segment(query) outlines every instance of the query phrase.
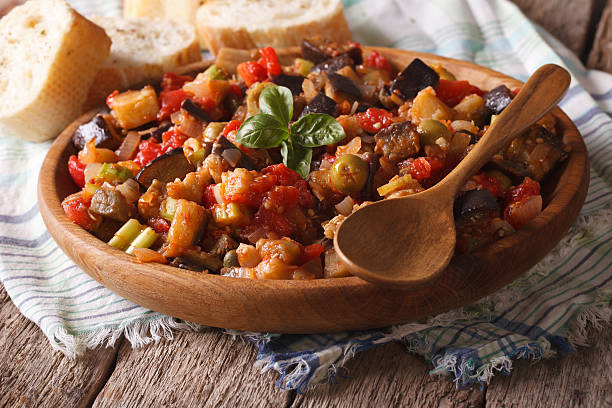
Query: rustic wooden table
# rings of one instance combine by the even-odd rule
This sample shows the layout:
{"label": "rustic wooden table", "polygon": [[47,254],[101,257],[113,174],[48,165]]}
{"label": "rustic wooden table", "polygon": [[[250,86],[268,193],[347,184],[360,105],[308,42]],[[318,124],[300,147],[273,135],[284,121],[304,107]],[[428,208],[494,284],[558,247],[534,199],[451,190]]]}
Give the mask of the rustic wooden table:
{"label": "rustic wooden table", "polygon": [[[0,407],[38,406],[59,407],[87,406],[106,407],[159,406],[332,407],[414,406],[419,407],[521,407],[525,406],[560,407],[612,407],[612,328],[592,335],[594,345],[573,354],[531,365],[529,361],[517,361],[511,376],[497,375],[488,387],[458,391],[449,379],[428,376],[430,365],[421,358],[408,353],[402,344],[389,344],[361,354],[349,363],[339,384],[319,386],[303,395],[279,390],[273,385],[279,375],[271,373],[262,375],[254,368],[255,350],[250,344],[213,329],[197,333],[177,333],[173,341],[166,341],[133,350],[126,339],[120,339],[114,347],[90,351],[82,358],[72,361],[51,349],[49,343],[37,326],[23,317],[0,286]],[[599,0],[514,0],[533,20],[541,24],[558,37],[591,67],[612,72],[612,1]]]}

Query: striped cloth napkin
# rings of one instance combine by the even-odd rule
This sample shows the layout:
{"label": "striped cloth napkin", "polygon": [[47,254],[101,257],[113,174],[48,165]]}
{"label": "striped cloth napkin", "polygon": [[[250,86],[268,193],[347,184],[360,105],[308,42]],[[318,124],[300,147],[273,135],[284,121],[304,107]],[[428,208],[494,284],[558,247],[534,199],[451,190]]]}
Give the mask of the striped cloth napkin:
{"label": "striped cloth napkin", "polygon": [[[337,369],[358,352],[392,341],[403,341],[408,348],[432,362],[432,373],[451,373],[458,386],[488,381],[496,371],[510,372],[513,358],[539,359],[574,350],[575,346],[586,345],[587,326],[599,326],[610,319],[612,243],[612,211],[609,206],[612,195],[612,75],[584,69],[579,60],[547,33],[530,23],[513,4],[503,0],[372,1],[344,0],[346,15],[356,40],[364,44],[385,46],[422,51],[475,62],[524,80],[541,65],[549,62],[565,65],[573,74],[572,86],[560,105],[582,132],[590,155],[591,175],[589,191],[579,219],[555,249],[527,274],[499,292],[470,306],[433,317],[424,322],[368,331],[322,335],[284,335],[241,333],[252,341],[258,350],[257,363],[264,370],[275,369],[281,374],[280,387],[302,391],[309,386],[334,377]],[[122,334],[136,347],[163,338],[172,338],[174,329],[193,329],[197,326],[145,309],[112,293],[79,269],[58,249],[42,222],[36,202],[37,173],[51,142],[35,144],[2,136],[0,140],[0,183],[4,192],[0,197],[0,278],[12,300],[23,314],[41,328],[54,348],[72,357],[99,345],[112,345]],[[83,14],[120,15],[120,2],[116,0],[71,0],[72,5]]]}

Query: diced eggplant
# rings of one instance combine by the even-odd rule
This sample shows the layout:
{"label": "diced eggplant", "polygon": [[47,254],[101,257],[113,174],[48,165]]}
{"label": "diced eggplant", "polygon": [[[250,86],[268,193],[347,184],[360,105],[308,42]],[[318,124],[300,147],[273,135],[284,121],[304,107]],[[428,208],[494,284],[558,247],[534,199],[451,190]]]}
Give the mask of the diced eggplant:
{"label": "diced eggplant", "polygon": [[118,230],[122,227],[123,223],[113,220],[109,218],[105,218],[102,222],[98,229],[95,231],[94,235],[101,240],[105,242],[110,241]]}
{"label": "diced eggplant", "polygon": [[363,56],[361,48],[358,46],[354,47],[350,47],[347,52],[347,53],[354,63],[354,65],[359,65],[363,63]]}
{"label": "diced eggplant", "polygon": [[328,74],[329,83],[334,91],[335,92],[342,92],[347,94],[353,96],[358,99],[361,99],[362,95],[360,90],[357,84],[351,79],[345,76],[330,72]]}
{"label": "diced eggplant", "polygon": [[469,131],[465,129],[462,129],[455,132],[456,133],[462,133],[466,134],[470,136],[470,144],[474,144],[478,142],[479,141],[481,137],[480,135]]}
{"label": "diced eggplant", "polygon": [[496,169],[501,171],[507,175],[516,183],[520,183],[525,177],[529,177],[533,178],[534,176],[529,169],[525,163],[517,162],[509,160],[494,158],[487,164],[487,168],[491,168]]}
{"label": "diced eggplant", "polygon": [[209,252],[211,255],[221,257],[225,255],[229,251],[238,247],[238,243],[234,240],[227,234],[222,234],[214,243],[212,247]]}
{"label": "diced eggplant", "polygon": [[181,105],[182,110],[183,109],[193,116],[201,121],[208,123],[212,122],[213,120],[206,112],[191,100],[192,99],[186,98]]}
{"label": "diced eggplant", "polygon": [[471,221],[486,218],[499,216],[500,207],[497,201],[491,192],[487,189],[483,189],[479,190],[471,190],[465,192],[456,198],[453,210],[455,219],[458,221]]}
{"label": "diced eggplant", "polygon": [[331,73],[335,72],[345,66],[352,66],[354,65],[353,61],[348,54],[342,54],[327,60],[321,63],[316,65],[311,69],[311,73],[316,72],[326,71]]}
{"label": "diced eggplant", "polygon": [[439,75],[430,67],[421,60],[416,58],[396,77],[391,86],[391,91],[397,94],[404,99],[410,99],[415,97],[419,91],[430,86],[434,88],[438,86],[439,82]]}
{"label": "diced eggplant", "polygon": [[408,120],[403,122],[395,123],[379,131],[375,136],[376,143],[375,148],[375,153],[383,156],[389,160],[395,163],[413,156],[417,154],[420,150],[419,135],[415,126]]}
{"label": "diced eggplant", "polygon": [[366,201],[373,201],[378,198],[378,194],[376,190],[375,183],[375,176],[378,169],[378,155],[371,153],[366,153],[364,158],[367,162],[369,167],[368,178],[366,182],[366,185],[363,191],[363,199]]}
{"label": "diced eggplant", "polygon": [[318,64],[330,58],[330,56],[326,53],[317,45],[307,39],[304,39],[301,44],[301,53],[303,58],[311,61]]}
{"label": "diced eggplant", "polygon": [[253,159],[251,159],[248,155],[241,151],[231,142],[224,136],[221,135],[214,144],[212,149],[212,153],[217,155],[222,156],[224,151],[230,149],[236,149],[241,153],[241,157],[237,163],[236,167],[241,167],[245,168],[249,170],[256,170],[257,167]]}
{"label": "diced eggplant", "polygon": [[170,265],[178,268],[192,271],[197,272],[203,272],[205,268],[201,265],[195,263],[183,257],[175,257],[170,263]]}
{"label": "diced eggplant", "polygon": [[363,102],[359,102],[359,103],[355,111],[355,113],[362,113],[366,111],[370,108],[374,107],[374,106],[368,103]]}
{"label": "diced eggplant", "polygon": [[126,222],[135,211],[135,207],[129,204],[124,196],[117,190],[101,188],[96,191],[92,197],[91,203],[89,208],[91,212],[111,219],[120,222]]}
{"label": "diced eggplant", "polygon": [[138,174],[135,178],[142,187],[148,188],[155,179],[165,183],[173,181],[177,178],[183,179],[189,173],[195,171],[195,167],[185,156],[182,147],[178,147],[158,157],[145,166]]}
{"label": "diced eggplant", "polygon": [[88,142],[94,138],[96,138],[95,147],[106,148],[113,150],[119,146],[119,142],[115,138],[108,124],[102,115],[96,114],[92,120],[79,126],[74,133],[72,137],[72,141],[76,148],[80,150],[84,148],[87,142]]}
{"label": "diced eggplant", "polygon": [[150,138],[154,139],[156,142],[161,143],[162,141],[162,136],[165,132],[169,130],[173,123],[168,122],[159,125],[158,127],[154,127],[149,129],[141,134],[141,139],[144,140]]}
{"label": "diced eggplant", "polygon": [[293,95],[298,96],[302,91],[302,84],[305,78],[300,75],[290,75],[282,73],[280,75],[272,76],[270,81],[281,86],[287,87],[291,91]]}
{"label": "diced eggplant", "polygon": [[175,258],[171,263],[171,265],[184,269],[201,272],[201,271],[208,270],[212,272],[218,273],[223,265],[220,259],[212,255],[202,251],[188,250],[182,255]]}
{"label": "diced eggplant", "polygon": [[312,99],[310,103],[306,106],[302,112],[302,116],[306,115],[310,113],[323,113],[328,115],[335,116],[337,105],[335,101],[324,94],[323,93],[319,93]]}
{"label": "diced eggplant", "polygon": [[506,106],[512,101],[512,93],[505,85],[501,85],[486,93],[483,97],[485,101],[485,105],[488,110],[493,114],[497,114],[501,113]]}

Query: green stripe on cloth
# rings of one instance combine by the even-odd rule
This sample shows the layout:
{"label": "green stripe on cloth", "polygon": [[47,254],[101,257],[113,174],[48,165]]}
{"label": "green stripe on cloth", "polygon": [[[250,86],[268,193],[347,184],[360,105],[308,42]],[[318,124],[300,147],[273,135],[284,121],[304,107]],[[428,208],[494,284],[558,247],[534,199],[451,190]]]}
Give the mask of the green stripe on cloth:
{"label": "green stripe on cloth", "polygon": [[[531,24],[513,3],[503,0],[436,0],[430,1],[344,0],[345,12],[355,40],[363,44],[404,48],[474,61],[523,80],[543,64],[551,62],[566,66],[573,75],[572,86],[560,105],[575,122],[584,137],[591,160],[590,185],[585,204],[578,220],[554,250],[528,273],[502,290],[472,305],[432,317],[424,322],[362,332],[291,336],[268,334],[238,333],[252,341],[258,350],[257,364],[264,370],[272,369],[282,373],[281,387],[303,391],[310,385],[333,378],[337,369],[356,353],[392,341],[403,341],[407,347],[432,362],[432,373],[451,373],[458,386],[488,381],[494,373],[511,371],[513,358],[541,358],[567,352],[585,343],[585,321],[595,325],[610,318],[609,303],[612,299],[612,210],[610,206],[612,195],[612,79],[609,74],[585,69],[576,57],[542,29]],[[163,338],[171,338],[174,330],[194,330],[197,326],[145,309],[110,292],[75,266],[58,248],[45,229],[36,205],[36,187],[39,168],[51,142],[36,144],[14,139],[0,129],[0,206],[0,277],[10,297],[24,315],[36,323],[49,339],[52,346],[72,357],[103,344],[112,344],[122,333],[135,347]],[[71,0],[71,4],[82,14],[121,15],[121,2],[117,0]]]}

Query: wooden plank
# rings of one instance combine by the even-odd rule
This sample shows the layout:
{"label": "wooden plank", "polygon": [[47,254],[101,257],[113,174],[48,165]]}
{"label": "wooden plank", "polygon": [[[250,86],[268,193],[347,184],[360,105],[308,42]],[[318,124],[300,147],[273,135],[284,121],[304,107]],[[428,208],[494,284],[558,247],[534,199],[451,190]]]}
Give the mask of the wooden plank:
{"label": "wooden plank", "polygon": [[208,329],[200,333],[188,332],[177,333],[173,341],[165,341],[142,348],[132,349],[126,341],[120,348],[115,370],[94,403],[94,407],[172,406],[188,407],[217,406],[248,407],[285,407],[293,397],[293,393],[280,390],[274,384],[276,374],[261,374],[253,366],[255,355],[254,346],[241,339],[235,339],[217,329]]}
{"label": "wooden plank", "polygon": [[563,43],[577,55],[580,56],[588,45],[589,31],[589,25],[591,21],[595,0],[512,0],[529,18],[546,29]]}
{"label": "wooden plank", "polygon": [[321,385],[302,395],[298,395],[291,408],[324,407],[426,407],[438,406],[448,408],[457,407],[481,407],[484,400],[484,394],[479,387],[469,390],[456,390],[454,383],[447,377],[430,376],[428,372],[432,366],[421,357],[408,353],[405,346],[399,343],[392,343],[359,354],[356,358],[347,363],[347,369],[342,372],[342,378],[338,378],[339,383]]}
{"label": "wooden plank", "polygon": [[579,349],[577,353],[533,364],[528,361],[522,361],[516,362],[511,376],[496,375],[491,382],[486,393],[487,408],[532,406],[545,407],[612,407],[612,342],[609,338],[612,334],[612,329],[598,333],[591,333],[593,338],[597,339],[592,347]]}
{"label": "wooden plank", "polygon": [[32,406],[65,407],[75,407],[88,406],[101,388],[113,367],[116,351],[106,348],[87,353],[83,358],[73,361],[52,349],[47,339],[36,325],[22,316],[6,295],[4,288],[0,285],[0,298],[7,300],[0,308],[0,407],[28,407]]}
{"label": "wooden plank", "polygon": [[612,1],[609,1],[602,14],[593,44],[593,46],[588,58],[587,65],[590,68],[598,69],[612,73]]}

